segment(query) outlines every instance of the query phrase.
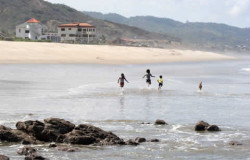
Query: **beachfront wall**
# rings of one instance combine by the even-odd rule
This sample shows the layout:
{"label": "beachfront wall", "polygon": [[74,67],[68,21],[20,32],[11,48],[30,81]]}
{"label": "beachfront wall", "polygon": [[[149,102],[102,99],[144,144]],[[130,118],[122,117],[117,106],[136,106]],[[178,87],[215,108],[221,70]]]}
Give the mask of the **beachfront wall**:
{"label": "beachfront wall", "polygon": [[47,29],[48,28],[44,25],[40,24],[40,21],[37,20],[33,18],[20,25],[16,26],[16,37],[25,39],[36,40],[47,40],[45,33]]}
{"label": "beachfront wall", "polygon": [[96,27],[91,25],[87,23],[72,23],[70,24],[63,24],[58,26],[58,34],[61,38],[61,42],[74,43],[89,43],[95,40],[96,34],[95,36],[96,31]]}

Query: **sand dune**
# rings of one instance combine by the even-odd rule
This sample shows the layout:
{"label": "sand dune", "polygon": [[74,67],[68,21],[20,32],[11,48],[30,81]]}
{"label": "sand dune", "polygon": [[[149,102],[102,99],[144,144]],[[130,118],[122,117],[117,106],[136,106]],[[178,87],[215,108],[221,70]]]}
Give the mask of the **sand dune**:
{"label": "sand dune", "polygon": [[114,46],[102,45],[79,45],[71,44],[49,43],[27,42],[16,42],[0,41],[0,63],[82,63],[105,64],[132,64],[155,63],[171,62],[186,61],[198,61],[219,60],[223,60],[234,59],[232,57],[210,52],[185,50],[171,49],[145,48],[133,47]]}

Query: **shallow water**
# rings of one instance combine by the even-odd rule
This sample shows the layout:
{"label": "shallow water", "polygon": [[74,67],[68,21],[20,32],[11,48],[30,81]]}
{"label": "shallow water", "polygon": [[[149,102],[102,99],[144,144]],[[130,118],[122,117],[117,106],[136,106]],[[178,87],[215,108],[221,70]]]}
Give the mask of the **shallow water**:
{"label": "shallow water", "polygon": [[[63,118],[77,124],[88,123],[113,132],[125,140],[143,137],[150,139],[156,138],[160,139],[160,143],[143,143],[138,146],[115,146],[93,147],[86,146],[82,147],[80,152],[70,153],[63,152],[43,146],[38,146],[42,155],[50,159],[66,160],[97,159],[204,159],[250,159],[250,105],[250,60],[245,60],[234,61],[189,63],[181,63],[138,65],[102,65],[68,64],[61,65],[57,64],[46,65],[30,64],[22,64],[0,65],[0,124],[14,128],[17,121],[32,120],[42,120],[49,117],[56,117]],[[223,131],[216,133],[198,133],[193,130],[194,125],[200,119],[219,126]],[[15,160],[24,159],[16,154],[16,150],[23,146],[14,144],[4,144],[0,142],[0,154],[4,154]],[[152,78],[152,86],[147,87],[145,81],[142,77],[148,67],[156,78]],[[117,80],[122,71],[130,83],[126,83],[124,90],[120,90]],[[153,122],[157,119],[163,119],[171,125],[165,126],[156,126],[149,124],[140,124],[144,122]],[[163,75],[164,85],[161,91],[157,90],[157,79],[159,75]],[[228,142],[235,140],[242,142],[243,146],[229,146]],[[203,81],[203,91],[198,91],[199,81]]]}

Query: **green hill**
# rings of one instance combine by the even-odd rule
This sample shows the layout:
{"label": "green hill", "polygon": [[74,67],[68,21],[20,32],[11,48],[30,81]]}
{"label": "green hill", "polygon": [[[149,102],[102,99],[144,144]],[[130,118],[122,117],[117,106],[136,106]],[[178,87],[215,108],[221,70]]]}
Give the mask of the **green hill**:
{"label": "green hill", "polygon": [[154,33],[140,29],[136,27],[129,26],[106,21],[93,18],[85,14],[67,6],[60,4],[53,4],[43,0],[0,0],[0,31],[14,34],[16,25],[23,23],[33,17],[37,19],[43,23],[47,25],[50,31],[56,31],[58,24],[66,23],[79,22],[84,22],[89,23],[96,26],[97,30],[97,36],[100,37],[103,35],[105,36],[107,40],[113,40],[119,38],[130,38],[145,39],[162,40],[160,39],[168,40],[179,41],[179,39],[174,37],[169,36],[165,34]]}
{"label": "green hill", "polygon": [[250,28],[240,28],[227,25],[223,24],[209,23],[193,23],[189,22],[185,23],[179,22],[171,19],[165,18],[160,18],[149,16],[139,16],[127,18],[117,14],[104,14],[96,12],[84,12],[84,13],[96,18],[109,21],[128,25],[133,26],[144,29],[148,31],[161,33],[176,37],[182,39],[183,45],[192,46],[190,47],[200,48],[222,50],[229,50],[246,51],[250,51]]}

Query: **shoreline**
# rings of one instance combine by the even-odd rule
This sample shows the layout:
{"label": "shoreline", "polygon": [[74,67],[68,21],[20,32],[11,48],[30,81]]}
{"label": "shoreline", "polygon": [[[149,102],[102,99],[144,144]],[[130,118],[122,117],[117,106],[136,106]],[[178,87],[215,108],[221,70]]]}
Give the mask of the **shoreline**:
{"label": "shoreline", "polygon": [[100,45],[83,45],[71,44],[57,43],[35,42],[22,42],[0,41],[0,46],[1,50],[0,57],[0,64],[109,64],[113,65],[132,64],[151,64],[158,63],[181,62],[190,62],[209,61],[228,60],[232,60],[237,59],[234,57],[220,54],[212,52],[198,51],[188,50],[172,49],[168,49],[135,47]]}

